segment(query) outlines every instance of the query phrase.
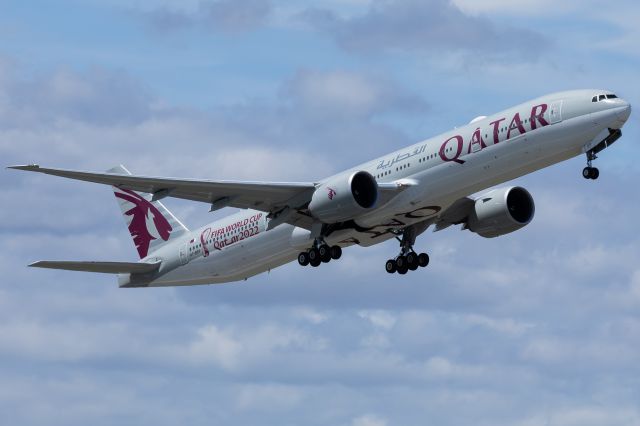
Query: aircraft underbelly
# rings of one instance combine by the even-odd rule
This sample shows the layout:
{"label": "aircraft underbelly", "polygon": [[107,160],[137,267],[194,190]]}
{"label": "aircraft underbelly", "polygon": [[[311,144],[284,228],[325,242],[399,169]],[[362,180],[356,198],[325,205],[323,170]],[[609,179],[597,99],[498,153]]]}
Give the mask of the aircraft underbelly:
{"label": "aircraft underbelly", "polygon": [[291,245],[291,236],[294,229],[293,225],[283,224],[269,231],[260,234],[253,238],[231,245],[204,258],[200,258],[181,268],[172,271],[152,282],[149,286],[167,286],[223,283],[242,280],[292,261],[297,257],[298,250]]}

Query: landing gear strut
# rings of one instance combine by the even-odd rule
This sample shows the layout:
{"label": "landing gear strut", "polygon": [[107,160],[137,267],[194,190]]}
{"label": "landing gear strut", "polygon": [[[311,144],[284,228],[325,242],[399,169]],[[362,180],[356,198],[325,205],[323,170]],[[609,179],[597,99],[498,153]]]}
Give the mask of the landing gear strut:
{"label": "landing gear strut", "polygon": [[584,168],[582,174],[585,179],[589,179],[596,180],[599,176],[599,172],[598,168],[592,166],[592,161],[596,159],[597,157],[596,153],[592,150],[587,152],[587,167]]}
{"label": "landing gear strut", "polygon": [[402,275],[406,274],[409,270],[413,271],[421,267],[426,267],[429,263],[429,258],[428,254],[424,253],[417,254],[413,249],[413,246],[417,233],[414,227],[408,227],[399,232],[399,234],[403,238],[395,237],[400,243],[401,250],[399,255],[392,259],[387,260],[385,264],[385,268],[388,273],[394,273],[396,272]]}

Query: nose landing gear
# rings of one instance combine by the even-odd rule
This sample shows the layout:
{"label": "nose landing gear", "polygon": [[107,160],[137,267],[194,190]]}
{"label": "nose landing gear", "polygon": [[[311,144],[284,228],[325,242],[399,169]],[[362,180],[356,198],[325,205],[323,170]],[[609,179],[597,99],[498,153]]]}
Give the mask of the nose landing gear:
{"label": "nose landing gear", "polygon": [[598,168],[592,166],[592,161],[596,159],[597,157],[596,153],[592,150],[587,152],[587,167],[583,168],[582,174],[585,179],[589,179],[596,180],[599,176],[599,172]]}
{"label": "nose landing gear", "polygon": [[620,129],[615,129],[609,128],[608,130],[609,134],[601,141],[596,145],[586,152],[587,158],[587,167],[584,168],[582,174],[585,179],[591,179],[596,180],[599,176],[599,170],[592,166],[592,161],[596,159],[599,152],[609,147],[621,137],[622,133]]}

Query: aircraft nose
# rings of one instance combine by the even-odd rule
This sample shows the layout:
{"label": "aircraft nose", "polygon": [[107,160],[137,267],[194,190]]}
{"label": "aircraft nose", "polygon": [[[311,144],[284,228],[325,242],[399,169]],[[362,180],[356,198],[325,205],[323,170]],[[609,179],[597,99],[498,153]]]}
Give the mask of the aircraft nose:
{"label": "aircraft nose", "polygon": [[630,116],[631,110],[631,105],[627,102],[625,100],[625,104],[624,107],[620,109],[617,113],[617,118],[623,122],[626,122]]}

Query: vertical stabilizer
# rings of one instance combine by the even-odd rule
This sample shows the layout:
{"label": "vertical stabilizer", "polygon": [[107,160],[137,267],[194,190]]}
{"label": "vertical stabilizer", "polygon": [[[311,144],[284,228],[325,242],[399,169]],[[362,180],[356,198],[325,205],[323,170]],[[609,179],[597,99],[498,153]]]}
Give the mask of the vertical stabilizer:
{"label": "vertical stabilizer", "polygon": [[[174,240],[189,230],[159,201],[151,201],[152,195],[121,188],[113,187],[114,193],[134,242],[140,258],[144,258],[149,254],[168,242]],[[119,174],[131,174],[124,166],[120,165],[109,170],[108,173]]]}

